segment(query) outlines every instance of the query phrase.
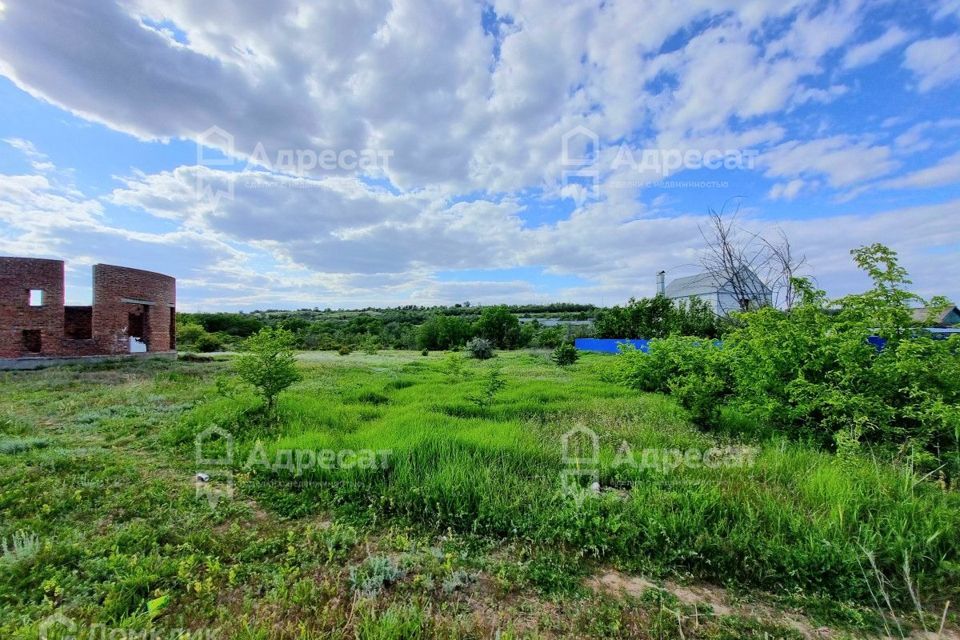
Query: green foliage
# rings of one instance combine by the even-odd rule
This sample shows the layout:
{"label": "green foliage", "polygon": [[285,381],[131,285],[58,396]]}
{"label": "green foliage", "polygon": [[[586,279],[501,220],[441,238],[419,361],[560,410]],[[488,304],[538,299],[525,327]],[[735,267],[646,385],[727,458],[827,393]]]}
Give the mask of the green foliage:
{"label": "green foliage", "polygon": [[194,341],[193,346],[198,352],[207,353],[223,350],[223,343],[217,335],[208,333],[203,333]]}
{"label": "green foliage", "polygon": [[[672,392],[703,426],[744,430],[745,425],[816,441],[827,447],[838,446],[846,455],[860,443],[882,447],[892,454],[931,470],[942,465],[955,476],[960,470],[958,439],[960,427],[960,339],[938,340],[913,326],[908,304],[918,299],[902,288],[909,282],[893,251],[878,244],[854,251],[855,261],[874,281],[871,290],[841,299],[837,309],[828,309],[823,294],[804,281],[795,282],[802,301],[788,314],[769,307],[739,315],[736,327],[724,336],[722,348],[705,339],[673,337],[652,341],[649,353],[627,352],[619,362],[619,379],[640,390]],[[887,340],[884,349],[878,349],[867,340],[874,335]]]}
{"label": "green foliage", "polygon": [[380,614],[362,608],[355,637],[359,640],[419,640],[430,636],[427,631],[428,621],[422,610],[415,606],[408,606],[392,605]]}
{"label": "green foliage", "polygon": [[497,394],[507,386],[503,376],[502,367],[494,365],[489,368],[483,379],[481,388],[479,392],[469,397],[470,401],[479,408],[483,409],[489,407],[493,402]]}
{"label": "green foliage", "polygon": [[535,332],[531,342],[532,346],[543,348],[555,348],[562,344],[566,338],[566,331],[564,327],[560,326],[542,328]]}
{"label": "green foliage", "polygon": [[417,335],[417,344],[421,349],[434,350],[446,350],[456,346],[461,346],[471,337],[472,329],[469,323],[461,317],[438,314],[432,316],[423,324],[419,327]]}
{"label": "green foliage", "polygon": [[12,534],[9,541],[0,539],[0,564],[6,564],[11,565],[27,561],[37,554],[41,546],[37,535],[20,530]]}
{"label": "green foliage", "polygon": [[685,335],[705,337],[716,337],[720,331],[720,321],[706,302],[698,298],[691,298],[678,304],[660,295],[652,298],[631,299],[625,307],[616,306],[599,311],[596,321],[597,335],[602,338],[620,338],[645,339],[664,338],[671,335]]}
{"label": "green foliage", "polygon": [[565,342],[557,346],[552,355],[553,362],[559,366],[566,366],[574,364],[579,359],[579,353],[573,344]]}
{"label": "green foliage", "polygon": [[495,348],[508,349],[517,348],[520,343],[521,333],[519,319],[504,305],[484,308],[476,326],[476,332],[478,336],[491,342]]}
{"label": "green foliage", "polygon": [[48,447],[49,441],[44,438],[24,438],[0,436],[0,454],[11,455],[37,448]]}
{"label": "green foliage", "polygon": [[352,348],[347,345],[341,345],[337,351],[340,356],[346,356],[352,354]]}
{"label": "green foliage", "polygon": [[265,326],[262,322],[249,314],[231,313],[199,313],[195,314],[178,314],[178,319],[182,317],[189,322],[199,324],[206,332],[213,333],[221,332],[239,338],[244,338],[252,336]]}
{"label": "green foliage", "polygon": [[393,558],[385,556],[370,556],[362,563],[350,570],[350,582],[355,593],[362,597],[375,597],[387,586],[404,577],[406,573],[396,562]]}
{"label": "green foliage", "polygon": [[[307,350],[338,350],[343,344],[357,350],[376,341],[380,349],[450,350],[462,347],[468,339],[481,334],[481,326],[495,344],[507,349],[531,346],[553,349],[563,340],[589,336],[590,326],[544,328],[536,318],[549,318],[559,320],[591,320],[597,311],[592,305],[557,303],[546,305],[506,305],[489,309],[462,304],[430,308],[414,306],[360,310],[302,309],[294,311],[269,310],[238,314],[226,313],[177,314],[178,338],[182,350],[198,350],[196,344],[202,334],[214,336],[222,343],[217,349],[232,349],[243,339],[265,326],[287,329],[295,336],[295,348]],[[519,326],[519,315],[533,317],[532,321]]]}
{"label": "green foliage", "polygon": [[361,341],[359,347],[366,355],[376,355],[381,347],[379,339],[372,335],[366,335]]}
{"label": "green foliage", "polygon": [[274,329],[264,328],[245,340],[242,345],[243,350],[234,361],[234,370],[243,381],[253,386],[266,402],[268,413],[273,413],[278,394],[302,378],[296,366],[295,357],[292,347],[294,340],[293,335],[285,329]]}
{"label": "green foliage", "polygon": [[484,338],[474,338],[466,344],[466,350],[473,358],[481,360],[492,358],[494,355],[493,344],[488,340]]}
{"label": "green foliage", "polygon": [[182,313],[177,317],[177,345],[179,350],[184,351],[212,352],[222,350],[224,345],[220,334],[210,333],[198,322],[185,320]]}
{"label": "green foliage", "polygon": [[[684,610],[683,628],[652,624],[677,602],[669,597],[626,599],[579,590],[586,577],[613,565],[627,573],[731,585],[749,601],[769,602],[765,593],[789,594],[792,609],[833,603],[856,625],[870,609],[878,571],[898,613],[913,600],[902,577],[905,558],[924,602],[933,597],[938,621],[945,601],[960,598],[960,495],[851,445],[843,459],[800,442],[761,441],[753,465],[735,468],[679,468],[668,474],[613,464],[624,440],[637,454],[647,448],[689,450],[725,445],[728,440],[694,429],[675,400],[610,384],[605,375],[618,358],[582,353],[580,366],[563,371],[533,354],[498,353],[506,386],[484,411],[463,400],[483,376],[452,378],[440,358],[424,359],[409,351],[343,360],[330,353],[309,354],[297,392],[280,394],[279,422],[268,434],[234,428],[261,404],[245,384],[233,398],[215,395],[214,382],[230,363],[157,360],[4,374],[0,430],[5,436],[49,438],[52,445],[4,456],[0,465],[0,537],[8,546],[16,530],[36,533],[40,545],[31,559],[0,565],[0,637],[37,638],[37,623],[58,609],[87,629],[98,623],[136,633],[215,627],[222,638],[413,637],[419,627],[425,637],[487,637],[491,628],[469,612],[495,607],[505,630],[518,621],[522,638],[531,620],[549,620],[549,633],[563,637],[665,637],[791,637],[765,623]],[[386,467],[311,468],[298,478],[279,468],[235,473],[236,495],[213,511],[194,491],[194,436],[213,424],[235,433],[236,459],[241,464],[259,436],[272,462],[280,450],[390,450]],[[601,437],[597,468],[604,491],[577,504],[559,491],[562,433],[586,424]],[[408,577],[379,583],[385,594],[358,602],[351,588],[350,567],[370,578],[394,573],[358,567],[367,553],[390,557]],[[415,548],[438,559],[432,568],[413,558]],[[367,390],[390,399],[370,405]],[[465,368],[485,372],[486,366],[466,361]]]}
{"label": "green foliage", "polygon": [[201,336],[206,334],[205,329],[199,323],[191,322],[180,322],[179,317],[176,328],[178,343],[182,345],[193,345]]}
{"label": "green foliage", "polygon": [[448,353],[443,360],[443,369],[451,379],[460,379],[466,374],[465,365],[463,356],[459,353]]}

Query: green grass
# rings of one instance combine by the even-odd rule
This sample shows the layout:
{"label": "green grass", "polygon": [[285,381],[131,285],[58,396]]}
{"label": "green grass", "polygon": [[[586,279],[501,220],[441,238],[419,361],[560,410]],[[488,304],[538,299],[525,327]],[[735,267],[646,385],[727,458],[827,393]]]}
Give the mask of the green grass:
{"label": "green grass", "polygon": [[[908,471],[865,460],[840,461],[830,454],[782,441],[761,442],[754,466],[743,468],[679,468],[669,473],[613,465],[623,441],[635,452],[650,448],[703,449],[721,444],[692,428],[669,398],[631,393],[602,381],[603,358],[592,358],[570,369],[555,368],[537,356],[520,355],[501,356],[508,385],[490,406],[480,408],[464,400],[481,383],[486,364],[472,363],[466,379],[452,379],[439,368],[416,367],[418,383],[397,390],[376,367],[343,369],[317,366],[302,389],[284,396],[280,410],[289,429],[265,445],[270,462],[283,450],[387,449],[391,452],[388,469],[305,469],[300,475],[281,469],[254,468],[257,478],[288,479],[293,475],[314,480],[319,488],[304,490],[292,513],[337,508],[346,512],[367,511],[369,516],[395,516],[430,528],[546,542],[580,556],[610,560],[623,567],[659,573],[678,573],[746,587],[871,603],[871,581],[865,578],[866,550],[874,553],[881,571],[895,582],[888,589],[903,607],[909,604],[901,567],[907,558],[914,578],[940,599],[957,598],[960,576],[956,562],[960,538],[960,499],[931,483],[921,483]],[[578,505],[558,492],[562,464],[561,434],[576,426],[588,426],[600,435],[600,484],[626,488],[622,493],[605,492]],[[382,410],[373,414],[361,413],[372,396]],[[311,386],[326,391],[322,398],[311,393]],[[406,377],[414,363],[399,366]]]}
{"label": "green grass", "polygon": [[[0,563],[0,637],[36,638],[39,622],[57,611],[76,621],[135,629],[220,628],[220,637],[480,637],[578,634],[620,637],[748,637],[782,633],[775,620],[757,622],[735,616],[684,617],[661,601],[614,600],[586,589],[583,579],[609,565],[655,578],[707,581],[747,597],[805,610],[818,619],[862,629],[880,624],[875,601],[880,583],[902,616],[912,610],[903,565],[932,612],[960,596],[960,497],[897,467],[864,458],[842,459],[783,439],[758,441],[754,465],[736,468],[678,468],[668,472],[618,465],[625,444],[639,457],[644,449],[702,449],[735,444],[698,431],[670,398],[639,394],[607,381],[608,357],[587,356],[571,367],[558,368],[542,353],[503,353],[493,362],[465,361],[453,367],[446,358],[391,352],[376,355],[303,354],[303,380],[280,397],[278,422],[265,424],[259,401],[245,390],[218,395],[216,379],[229,371],[228,363],[156,361],[0,374],[0,541],[36,537],[31,549]],[[215,483],[231,472],[236,493],[212,507],[195,490],[195,436],[213,426],[233,434],[235,449],[232,467],[210,470]],[[598,434],[600,493],[572,498],[561,490],[564,433],[586,426]],[[248,458],[287,461],[285,451],[376,451],[389,464],[375,468],[272,468],[246,464]],[[481,406],[473,402],[492,366],[501,366],[506,386]]]}

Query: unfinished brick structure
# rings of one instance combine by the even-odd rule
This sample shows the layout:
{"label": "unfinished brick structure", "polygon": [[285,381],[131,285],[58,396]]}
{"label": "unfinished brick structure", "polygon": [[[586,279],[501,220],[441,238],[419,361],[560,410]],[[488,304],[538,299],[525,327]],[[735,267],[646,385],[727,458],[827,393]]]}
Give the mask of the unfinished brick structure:
{"label": "unfinished brick structure", "polygon": [[64,261],[32,258],[0,257],[0,358],[53,358],[77,356],[114,355],[141,352],[175,352],[175,321],[176,283],[174,278],[162,274],[124,267],[100,264],[93,266],[93,306],[64,306]]}

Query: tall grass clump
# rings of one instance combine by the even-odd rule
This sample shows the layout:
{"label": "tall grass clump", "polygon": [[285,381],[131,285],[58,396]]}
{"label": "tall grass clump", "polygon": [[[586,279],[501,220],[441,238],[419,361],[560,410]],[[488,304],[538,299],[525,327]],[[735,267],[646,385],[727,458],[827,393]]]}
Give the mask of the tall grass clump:
{"label": "tall grass clump", "polygon": [[[598,373],[616,359],[591,360],[587,366],[562,371],[542,359],[506,354],[500,361],[506,386],[483,411],[453,411],[478,384],[476,377],[452,378],[442,361],[418,370],[414,388],[384,391],[390,397],[376,420],[343,426],[310,427],[331,405],[286,395],[282,415],[297,416],[297,426],[264,445],[268,461],[295,449],[388,451],[385,465],[294,469],[284,467],[254,470],[275,488],[289,481],[291,490],[270,496],[292,513],[331,509],[378,519],[396,519],[441,532],[448,530],[505,539],[518,539],[652,574],[677,573],[781,593],[800,593],[871,605],[871,595],[861,567],[868,549],[882,572],[899,572],[905,553],[912,559],[913,577],[940,598],[960,598],[960,497],[920,478],[907,467],[898,467],[854,451],[844,458],[789,439],[769,439],[758,445],[748,464],[731,467],[646,468],[640,463],[642,450],[701,450],[728,444],[716,436],[693,429],[672,399],[639,394],[601,381]],[[601,490],[574,501],[562,488],[565,458],[561,437],[577,426],[589,426],[598,436],[597,472]],[[910,594],[901,584],[890,588],[891,601],[901,607],[910,606]],[[375,373],[348,378],[350,388],[372,386]],[[354,391],[341,396],[350,406],[363,404]],[[624,461],[624,444],[637,455]],[[249,442],[236,459],[246,459]]]}

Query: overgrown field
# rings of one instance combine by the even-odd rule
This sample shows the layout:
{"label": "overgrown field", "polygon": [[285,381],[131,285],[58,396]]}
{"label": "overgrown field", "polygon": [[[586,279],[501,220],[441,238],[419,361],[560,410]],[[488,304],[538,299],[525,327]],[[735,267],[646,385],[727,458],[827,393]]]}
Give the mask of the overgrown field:
{"label": "overgrown field", "polygon": [[[633,390],[612,381],[613,356],[587,356],[571,367],[558,367],[540,352],[511,352],[482,363],[453,354],[394,352],[373,356],[302,353],[303,380],[280,395],[276,421],[266,419],[260,399],[233,381],[226,362],[147,362],[0,374],[0,637],[37,638],[43,621],[60,614],[56,628],[215,631],[220,638],[419,637],[752,637],[797,637],[803,629],[783,625],[785,608],[857,636],[870,630],[900,635],[897,625],[938,629],[945,602],[960,597],[960,495],[912,472],[859,454],[837,457],[796,441],[725,442],[698,430],[672,398]],[[624,594],[595,589],[597,575],[642,575],[655,583],[711,584],[762,616],[745,615],[739,605],[724,616],[655,588]]]}

